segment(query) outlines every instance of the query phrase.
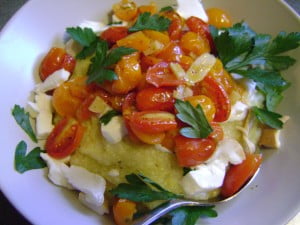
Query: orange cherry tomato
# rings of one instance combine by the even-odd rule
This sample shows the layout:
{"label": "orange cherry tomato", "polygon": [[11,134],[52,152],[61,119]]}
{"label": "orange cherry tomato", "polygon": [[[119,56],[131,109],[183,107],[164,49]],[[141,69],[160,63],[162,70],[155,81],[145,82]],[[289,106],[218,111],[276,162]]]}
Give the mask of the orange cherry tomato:
{"label": "orange cherry tomato", "polygon": [[188,54],[193,53],[197,56],[199,56],[204,53],[209,52],[210,52],[210,46],[206,38],[204,38],[200,35],[194,32],[190,32],[192,31],[186,33],[181,37],[180,44],[181,48]]}
{"label": "orange cherry tomato", "polygon": [[209,76],[206,76],[202,81],[195,85],[194,90],[194,94],[195,94],[199,93],[207,96],[215,103],[216,111],[214,118],[215,123],[216,122],[222,122],[228,119],[230,115],[231,109],[231,105],[230,100],[228,95],[222,86],[213,78]]}
{"label": "orange cherry tomato", "polygon": [[228,13],[221,9],[217,8],[210,8],[206,10],[207,15],[209,20],[208,22],[209,24],[214,26],[218,28],[227,28],[232,26],[232,21]]}
{"label": "orange cherry tomato", "polygon": [[227,197],[231,196],[239,190],[247,181],[249,179],[252,177],[262,163],[262,155],[260,154],[248,154],[245,160],[240,164],[236,165],[232,165],[227,172],[222,186],[221,189],[221,194],[223,197]]}
{"label": "orange cherry tomato", "polygon": [[162,111],[144,111],[140,112],[134,112],[130,118],[130,126],[136,130],[146,133],[153,134],[161,133],[170,130],[176,129],[177,127],[177,123],[174,114]]}
{"label": "orange cherry tomato", "polygon": [[48,137],[46,141],[45,147],[46,151],[50,156],[54,158],[59,159],[66,157],[73,153],[80,143],[84,133],[84,128],[78,123],[70,120],[66,118],[64,118],[56,125]]}
{"label": "orange cherry tomato", "polygon": [[202,37],[207,39],[210,45],[210,48],[213,53],[216,51],[212,36],[211,36],[208,24],[204,22],[204,21],[197,17],[192,16],[186,20],[186,24],[190,30],[191,31],[200,34]]}
{"label": "orange cherry tomato", "polygon": [[175,138],[175,152],[177,159],[179,165],[183,167],[190,167],[198,165],[203,162],[207,160],[213,153],[216,147],[216,143],[212,139],[208,138],[188,138],[180,135]]}
{"label": "orange cherry tomato", "polygon": [[76,112],[79,107],[89,94],[88,87],[87,89],[86,82],[86,77],[81,76],[70,80],[62,84],[57,88],[54,90],[53,94],[52,103],[55,110],[60,116],[65,117],[74,117],[76,116]]}
{"label": "orange cherry tomato", "polygon": [[122,114],[125,119],[125,120],[129,120],[132,113],[137,111],[136,104],[136,94],[135,92],[131,92],[127,94],[122,105]]}
{"label": "orange cherry tomato", "polygon": [[114,220],[117,225],[127,225],[131,224],[134,215],[137,211],[136,207],[136,203],[126,199],[118,199],[113,205],[113,214]]}
{"label": "orange cherry tomato", "polygon": [[[144,143],[153,145],[154,144],[159,144],[164,140],[165,136],[165,132],[159,133],[146,133],[140,130],[138,130],[131,126],[130,122],[129,125],[131,131],[138,140],[143,142]],[[135,139],[132,140],[135,141]]]}
{"label": "orange cherry tomato", "polygon": [[117,27],[111,27],[102,32],[101,37],[101,38],[105,40],[111,45],[115,44],[117,41],[121,39],[126,37],[128,34],[128,28],[119,26]]}
{"label": "orange cherry tomato", "polygon": [[171,70],[168,62],[160,62],[149,68],[146,74],[146,81],[156,87],[172,87],[177,86],[184,83],[184,81],[183,80],[179,80],[176,76]]}
{"label": "orange cherry tomato", "polygon": [[218,142],[222,140],[223,140],[224,137],[224,133],[222,128],[220,124],[215,122],[211,122],[210,125],[212,127],[213,131],[210,133],[209,138],[213,138],[212,139],[216,141],[214,142]]}
{"label": "orange cherry tomato", "polygon": [[129,0],[120,0],[122,1],[113,5],[113,11],[118,18],[125,21],[130,21],[134,19],[137,15],[138,13],[138,9],[136,5],[133,1]]}
{"label": "orange cherry tomato", "polygon": [[151,14],[155,14],[157,12],[157,8],[155,3],[151,3],[150,5],[143,5],[138,7],[138,12],[141,13],[150,12]]}
{"label": "orange cherry tomato", "polygon": [[192,106],[197,107],[195,106],[200,105],[203,110],[204,113],[208,121],[212,121],[215,115],[216,111],[215,105],[214,104],[212,100],[208,97],[204,95],[195,95],[197,96],[192,96],[185,99],[186,100],[190,102]]}
{"label": "orange cherry tomato", "polygon": [[160,88],[151,87],[143,89],[142,90],[138,92],[136,99],[137,107],[140,111],[151,110],[169,111],[173,111],[174,107],[175,100],[173,96],[173,90],[168,88]]}
{"label": "orange cherry tomato", "polygon": [[41,80],[43,81],[50,75],[57,70],[61,69],[63,68],[71,73],[72,73],[75,67],[76,62],[74,58],[66,53],[64,49],[60,48],[52,47],[42,61],[39,70],[39,75]]}
{"label": "orange cherry tomato", "polygon": [[96,96],[92,94],[91,94],[81,103],[76,111],[76,116],[77,120],[81,122],[89,119],[93,116],[96,114],[92,112],[89,109],[89,107],[93,102]]}
{"label": "orange cherry tomato", "polygon": [[181,19],[173,19],[168,29],[168,33],[171,40],[179,40],[181,38],[182,34],[182,30],[183,26],[182,21]]}
{"label": "orange cherry tomato", "polygon": [[171,42],[163,48],[157,55],[156,57],[157,57],[163,60],[163,61],[170,62],[180,62],[181,58],[183,54],[183,52],[181,48],[178,44],[174,42]]}
{"label": "orange cherry tomato", "polygon": [[142,71],[145,72],[147,71],[149,67],[153,66],[158,63],[163,61],[161,60],[163,59],[160,59],[154,56],[148,55],[147,56],[143,55],[142,54],[140,63]]}

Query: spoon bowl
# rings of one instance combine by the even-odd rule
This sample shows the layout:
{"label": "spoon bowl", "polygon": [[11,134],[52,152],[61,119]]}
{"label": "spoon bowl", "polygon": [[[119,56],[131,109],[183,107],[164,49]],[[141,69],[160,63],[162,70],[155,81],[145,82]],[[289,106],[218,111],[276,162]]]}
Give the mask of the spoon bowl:
{"label": "spoon bowl", "polygon": [[133,221],[133,225],[149,225],[161,217],[170,212],[178,208],[185,206],[213,206],[213,205],[229,201],[233,199],[239,195],[242,191],[248,187],[257,175],[260,169],[259,167],[254,174],[236,193],[231,196],[225,198],[219,197],[207,200],[199,201],[184,199],[173,199],[159,206],[150,212],[144,215]]}

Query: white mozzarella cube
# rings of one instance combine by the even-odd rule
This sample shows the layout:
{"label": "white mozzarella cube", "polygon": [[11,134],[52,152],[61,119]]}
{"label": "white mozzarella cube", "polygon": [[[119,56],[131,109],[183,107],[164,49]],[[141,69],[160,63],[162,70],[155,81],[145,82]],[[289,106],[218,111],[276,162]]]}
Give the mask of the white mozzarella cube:
{"label": "white mozzarella cube", "polygon": [[127,134],[127,131],[124,120],[122,116],[115,116],[113,117],[112,117],[108,124],[104,125],[103,123],[101,126],[101,132],[103,136],[109,143],[114,144],[115,144],[121,141],[123,137]]}
{"label": "white mozzarella cube", "polygon": [[46,92],[54,89],[61,85],[61,84],[69,79],[70,73],[64,69],[61,69],[56,71],[47,77],[43,82],[38,84],[35,89],[36,92]]}
{"label": "white mozzarella cube", "polygon": [[185,197],[197,200],[205,199],[209,196],[209,192],[210,192],[222,186],[223,182],[226,172],[226,164],[221,160],[216,160],[207,164],[203,164],[196,167],[196,169],[191,171],[184,176],[181,182],[185,195]]}
{"label": "white mozzarella cube", "polygon": [[109,208],[106,202],[103,202],[103,204],[96,204],[89,202],[89,201],[86,194],[82,192],[80,192],[78,197],[79,201],[85,205],[87,207],[95,212],[100,215],[107,214],[109,213]]}
{"label": "white mozzarella cube", "polygon": [[198,17],[204,21],[204,22],[208,22],[208,17],[202,4],[202,1],[200,0],[189,0],[188,2],[185,0],[177,0],[177,2],[178,6],[177,11],[181,16],[182,17],[186,19],[192,16],[194,16]]}
{"label": "white mozzarella cube", "polygon": [[229,118],[228,121],[237,121],[244,120],[246,117],[248,112],[249,106],[240,101],[238,101],[232,106],[231,111],[231,113]]}
{"label": "white mozzarella cube", "polygon": [[40,139],[44,139],[49,135],[53,128],[54,127],[52,123],[52,111],[51,100],[51,96],[47,95],[43,93],[37,93],[35,97],[35,101],[37,105],[38,109],[38,114],[36,118],[36,127],[37,137]]}
{"label": "white mozzarella cube", "polygon": [[55,184],[59,186],[65,187],[69,189],[73,189],[73,188],[69,183],[65,176],[64,171],[68,169],[67,165],[63,162],[66,160],[57,160],[51,157],[47,154],[45,153],[41,153],[40,155],[42,159],[46,162],[47,165],[49,170],[48,174],[48,178]]}
{"label": "white mozzarella cube", "polygon": [[82,167],[74,166],[73,165],[64,171],[66,177],[68,181],[75,189],[80,191],[81,192],[82,192],[79,197],[81,201],[85,204],[90,208],[96,210],[96,212],[100,213],[101,212],[97,209],[101,209],[104,202],[104,193],[106,185],[106,183],[104,179],[100,176],[96,174],[92,173]]}

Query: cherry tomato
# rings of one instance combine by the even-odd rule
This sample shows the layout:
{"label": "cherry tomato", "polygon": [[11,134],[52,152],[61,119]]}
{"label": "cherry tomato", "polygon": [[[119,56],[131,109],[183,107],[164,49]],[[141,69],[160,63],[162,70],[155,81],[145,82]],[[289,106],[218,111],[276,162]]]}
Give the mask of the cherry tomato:
{"label": "cherry tomato", "polygon": [[169,62],[180,62],[181,58],[183,54],[183,52],[179,45],[175,42],[171,42],[163,48],[156,56],[164,61]]}
{"label": "cherry tomato", "polygon": [[122,114],[125,119],[125,120],[129,120],[132,113],[137,111],[136,106],[136,93],[134,92],[129,92],[131,93],[127,94],[122,105]]}
{"label": "cherry tomato", "polygon": [[133,220],[133,216],[137,211],[136,207],[136,203],[126,199],[118,199],[113,205],[113,212],[114,220],[117,225],[127,225],[131,224],[132,220]]}
{"label": "cherry tomato", "polygon": [[81,103],[76,111],[76,116],[77,120],[81,122],[89,119],[94,115],[96,114],[94,113],[89,110],[89,106],[92,104],[95,99],[96,96],[93,94],[91,94]]}
{"label": "cherry tomato", "polygon": [[142,90],[138,92],[136,99],[137,104],[137,108],[141,111],[150,110],[171,111],[175,108],[174,107],[175,100],[173,97],[173,91],[172,89],[164,88],[159,88],[151,87]]}
{"label": "cherry tomato", "polygon": [[186,24],[190,30],[191,31],[200,34],[202,37],[207,39],[210,45],[210,48],[213,53],[215,53],[215,47],[212,36],[211,36],[208,24],[204,22],[204,21],[197,17],[192,16],[186,20]]}
{"label": "cherry tomato", "polygon": [[150,12],[151,14],[155,14],[157,12],[157,8],[155,3],[151,3],[150,5],[143,5],[138,7],[138,9],[139,13]]}
{"label": "cherry tomato", "polygon": [[262,155],[260,154],[248,154],[245,160],[240,164],[236,165],[232,165],[227,172],[222,186],[221,189],[221,194],[223,197],[227,197],[231,196],[239,190],[247,181],[247,180],[251,178],[257,170],[261,164],[262,160]]}
{"label": "cherry tomato", "polygon": [[171,87],[173,86],[177,86],[184,83],[184,81],[177,78],[175,74],[173,74],[169,66],[169,63],[164,62],[160,62],[149,68],[146,74],[146,81],[156,87],[162,87],[167,86]]}
{"label": "cherry tomato", "polygon": [[181,37],[180,44],[181,48],[188,54],[193,53],[197,56],[199,56],[204,53],[209,52],[210,52],[210,46],[206,38],[204,38],[200,35],[194,32],[190,32],[192,31],[186,33]]}
{"label": "cherry tomato", "polygon": [[129,0],[120,0],[122,1],[113,5],[113,11],[118,18],[122,20],[128,21],[132,20],[136,17],[138,13],[138,9],[136,5],[133,1]]}
{"label": "cherry tomato", "polygon": [[228,95],[224,89],[216,80],[209,76],[206,76],[202,81],[195,85],[194,90],[194,94],[200,93],[207,96],[215,103],[216,111],[214,118],[215,123],[216,122],[222,122],[228,119],[230,115],[231,109],[231,105],[230,100]]}
{"label": "cherry tomato", "polygon": [[224,137],[224,133],[222,128],[220,124],[215,122],[211,122],[210,125],[212,127],[213,131],[210,133],[209,138],[213,138],[212,139],[216,141],[214,142],[218,142],[222,140],[223,140]]}
{"label": "cherry tomato", "polygon": [[140,63],[142,71],[145,72],[147,71],[149,67],[153,66],[158,63],[163,61],[161,60],[163,59],[160,59],[154,56],[148,55],[147,56],[143,55],[142,54]]}
{"label": "cherry tomato", "polygon": [[195,106],[200,105],[203,110],[204,113],[208,121],[212,121],[215,115],[216,111],[215,105],[214,104],[212,100],[208,97],[204,95],[195,95],[197,96],[192,96],[185,99],[186,100],[190,102],[192,106],[197,107]]}
{"label": "cherry tomato", "polygon": [[106,30],[101,34],[101,38],[105,40],[111,45],[115,44],[117,41],[121,39],[126,37],[128,34],[128,28],[119,26],[117,27],[111,27]]}
{"label": "cherry tomato", "polygon": [[179,40],[181,38],[183,25],[181,19],[173,19],[168,29],[168,33],[171,40]]}
{"label": "cherry tomato", "polygon": [[198,165],[203,162],[207,160],[213,153],[216,147],[216,143],[211,139],[209,138],[188,138],[180,135],[175,138],[175,152],[179,165],[183,167],[190,167]]}
{"label": "cherry tomato", "polygon": [[153,134],[161,133],[169,130],[176,129],[177,125],[176,120],[174,114],[162,111],[143,111],[141,112],[135,112],[131,115],[130,120],[130,126],[136,130],[146,133]]}
{"label": "cherry tomato", "polygon": [[44,58],[41,63],[39,70],[39,75],[41,80],[43,81],[50,75],[57,70],[61,69],[63,68],[71,73],[72,73],[75,67],[75,63],[76,63],[74,58],[66,53],[64,49],[54,47],[50,49],[50,50]]}
{"label": "cherry tomato", "polygon": [[88,87],[87,89],[86,82],[86,77],[81,76],[70,80],[62,84],[57,88],[54,90],[53,94],[52,103],[55,110],[60,116],[65,117],[63,116],[70,117],[74,117],[76,116],[76,112],[79,107],[84,100],[86,99],[89,94]]}
{"label": "cherry tomato", "polygon": [[79,124],[66,118],[64,118],[56,125],[48,137],[46,141],[45,147],[46,151],[51,157],[59,159],[66,157],[74,152],[75,150],[79,145],[83,136],[84,132],[84,128]]}
{"label": "cherry tomato", "polygon": [[138,140],[143,142],[144,143],[153,145],[154,144],[159,144],[164,140],[165,136],[165,132],[159,133],[146,133],[136,129],[129,124],[129,125],[131,131]]}
{"label": "cherry tomato", "polygon": [[228,13],[221,9],[217,8],[210,8],[206,10],[207,15],[209,20],[208,22],[209,24],[214,26],[218,28],[227,28],[232,26],[232,22],[230,17]]}

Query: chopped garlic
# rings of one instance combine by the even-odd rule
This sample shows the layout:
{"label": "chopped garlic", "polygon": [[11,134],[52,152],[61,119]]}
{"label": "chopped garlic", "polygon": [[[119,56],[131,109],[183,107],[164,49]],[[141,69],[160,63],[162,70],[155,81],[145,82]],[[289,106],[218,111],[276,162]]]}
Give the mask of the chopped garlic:
{"label": "chopped garlic", "polygon": [[184,85],[181,85],[177,86],[176,90],[173,91],[173,96],[174,98],[184,100],[185,98],[193,96],[193,92],[192,89]]}
{"label": "chopped garlic", "polygon": [[179,80],[185,79],[184,78],[186,74],[184,70],[179,63],[175,63],[171,62],[170,65],[170,67],[172,71],[176,76]]}

